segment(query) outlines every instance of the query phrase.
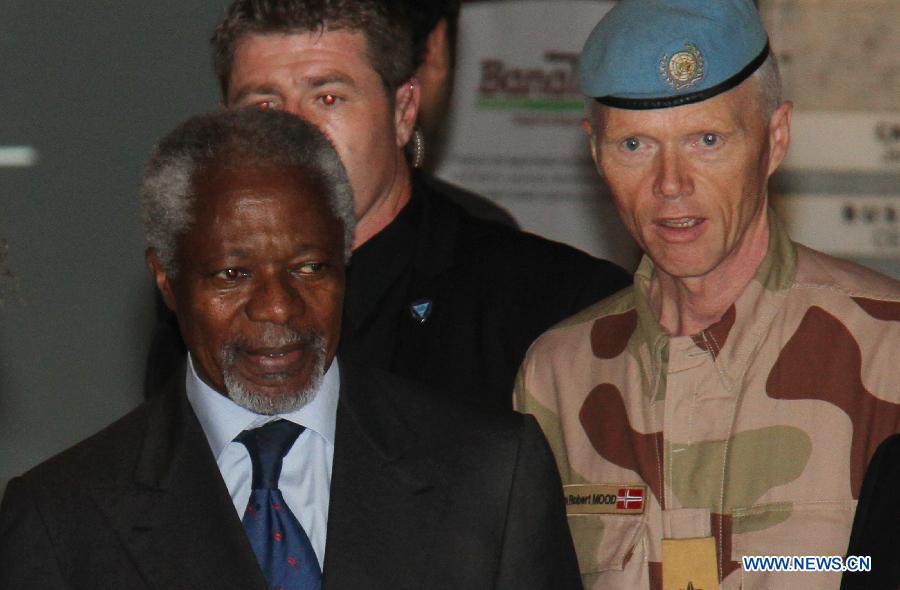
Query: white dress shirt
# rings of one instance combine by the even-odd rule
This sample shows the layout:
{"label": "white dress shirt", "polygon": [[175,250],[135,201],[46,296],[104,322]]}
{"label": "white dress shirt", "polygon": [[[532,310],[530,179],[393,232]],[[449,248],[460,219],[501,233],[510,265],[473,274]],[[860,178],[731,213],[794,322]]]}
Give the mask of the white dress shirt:
{"label": "white dress shirt", "polygon": [[329,496],[334,449],[334,442],[340,377],[337,359],[333,361],[313,399],[303,407],[291,413],[275,416],[259,415],[237,405],[232,400],[210,388],[196,374],[189,354],[186,378],[187,397],[197,416],[209,443],[238,515],[242,519],[251,492],[252,466],[248,451],[244,445],[233,441],[243,430],[258,427],[279,417],[306,427],[283,460],[281,474],[278,486],[286,502],[308,535],[321,567],[324,562]]}

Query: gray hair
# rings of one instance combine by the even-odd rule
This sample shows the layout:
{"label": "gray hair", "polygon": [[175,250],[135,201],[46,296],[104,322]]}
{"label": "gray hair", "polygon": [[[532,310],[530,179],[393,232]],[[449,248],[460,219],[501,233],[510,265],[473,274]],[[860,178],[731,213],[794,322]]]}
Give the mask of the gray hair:
{"label": "gray hair", "polygon": [[141,191],[146,242],[148,248],[154,250],[167,273],[174,277],[178,271],[175,261],[177,239],[188,230],[193,221],[194,182],[200,174],[211,169],[225,169],[258,165],[275,166],[297,169],[321,182],[324,188],[331,211],[342,224],[346,261],[350,258],[355,219],[353,207],[353,194],[344,168],[334,147],[322,132],[311,123],[285,112],[254,109],[243,109],[195,116],[177,127],[159,142],[144,174]]}
{"label": "gray hair", "polygon": [[762,65],[750,76],[757,80],[758,93],[757,98],[762,114],[767,122],[783,102],[783,98],[782,81],[778,65],[778,61],[774,53],[770,50],[769,54]]}

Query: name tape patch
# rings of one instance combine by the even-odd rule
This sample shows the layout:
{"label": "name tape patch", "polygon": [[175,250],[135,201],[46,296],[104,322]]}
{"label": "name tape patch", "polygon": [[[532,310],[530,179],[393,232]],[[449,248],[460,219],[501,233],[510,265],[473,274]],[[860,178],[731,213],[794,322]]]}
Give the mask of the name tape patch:
{"label": "name tape patch", "polygon": [[572,484],[563,486],[565,498],[567,514],[640,514],[644,513],[647,486],[643,484]]}

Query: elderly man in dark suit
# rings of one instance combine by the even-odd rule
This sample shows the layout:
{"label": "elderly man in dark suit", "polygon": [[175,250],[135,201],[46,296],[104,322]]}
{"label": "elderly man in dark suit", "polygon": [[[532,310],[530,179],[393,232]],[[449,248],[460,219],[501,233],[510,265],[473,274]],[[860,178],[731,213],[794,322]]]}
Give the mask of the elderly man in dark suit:
{"label": "elderly man in dark suit", "polygon": [[534,419],[509,412],[477,410],[380,372],[355,368],[334,358],[340,335],[345,266],[354,224],[350,184],[334,148],[315,126],[286,113],[248,110],[196,117],[161,141],[143,182],[148,261],[164,301],[175,313],[188,350],[186,370],[167,385],[166,391],[103,431],[9,483],[0,512],[0,588],[303,588],[574,588],[580,586],[554,461]]}

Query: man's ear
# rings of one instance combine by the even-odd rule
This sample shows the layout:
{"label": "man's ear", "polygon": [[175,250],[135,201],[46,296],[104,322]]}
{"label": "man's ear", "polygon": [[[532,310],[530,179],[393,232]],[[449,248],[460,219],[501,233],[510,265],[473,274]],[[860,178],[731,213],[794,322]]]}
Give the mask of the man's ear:
{"label": "man's ear", "polygon": [[450,48],[447,33],[447,19],[441,18],[426,38],[423,60],[416,72],[416,77],[420,79],[424,87],[430,86],[434,88],[442,88],[451,68]]}
{"label": "man's ear", "polygon": [[599,171],[599,165],[596,141],[596,135],[594,132],[593,126],[588,118],[584,118],[581,122],[581,129],[588,135],[590,147],[591,155],[596,167]]}
{"label": "man's ear", "polygon": [[786,156],[790,142],[790,131],[793,106],[792,102],[786,101],[774,112],[769,121],[768,126],[769,158],[768,175],[771,176],[783,161]]}
{"label": "man's ear", "polygon": [[395,93],[395,108],[394,119],[397,142],[397,146],[402,148],[409,140],[412,134],[415,124],[419,106],[420,94],[419,82],[414,78],[412,78],[398,87]]}
{"label": "man's ear", "polygon": [[148,248],[145,253],[145,260],[151,272],[165,304],[172,312],[177,312],[177,307],[171,278],[165,269],[158,257],[154,248]]}

